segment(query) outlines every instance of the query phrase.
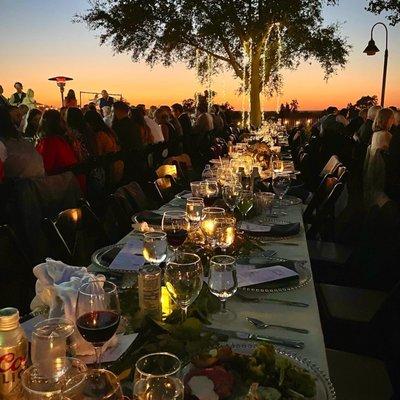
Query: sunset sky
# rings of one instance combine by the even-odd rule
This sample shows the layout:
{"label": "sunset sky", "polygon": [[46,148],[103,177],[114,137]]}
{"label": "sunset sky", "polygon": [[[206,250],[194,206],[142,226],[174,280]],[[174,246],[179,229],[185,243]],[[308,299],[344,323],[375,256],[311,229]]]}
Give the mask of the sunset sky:
{"label": "sunset sky", "polygon": [[[82,24],[71,23],[73,15],[86,9],[88,5],[87,0],[0,0],[0,60],[0,82],[7,97],[13,93],[13,83],[17,80],[23,82],[24,89],[33,88],[37,102],[58,106],[61,99],[55,83],[47,80],[50,76],[63,75],[73,77],[73,81],[67,84],[67,88],[74,88],[78,96],[79,91],[100,91],[105,88],[111,93],[121,93],[133,104],[144,103],[148,106],[153,105],[170,104],[193,96],[194,92],[200,89],[194,71],[187,70],[184,65],[178,64],[168,68],[157,66],[152,69],[144,63],[132,63],[128,54],[114,55],[110,47],[99,46],[98,33],[89,30]],[[374,35],[377,45],[382,51],[372,58],[362,53],[369,39],[370,29],[375,22],[384,21],[383,15],[376,16],[363,10],[367,0],[341,0],[339,6],[327,8],[325,12],[326,22],[343,22],[342,32],[353,47],[346,68],[340,71],[326,83],[323,78],[323,72],[317,64],[303,64],[295,71],[284,71],[284,82],[283,95],[278,101],[283,102],[298,98],[300,109],[307,110],[323,109],[328,105],[346,106],[348,102],[354,102],[363,95],[380,95],[383,62],[384,34],[382,27],[377,27]],[[400,27],[389,27],[389,69],[387,83],[386,105],[400,105]],[[229,72],[214,78],[213,88],[217,93],[216,102],[227,100],[237,108],[241,109],[241,99],[236,93],[239,83]],[[265,102],[265,110],[276,109],[277,99],[273,98]],[[90,97],[84,97],[86,103]]]}

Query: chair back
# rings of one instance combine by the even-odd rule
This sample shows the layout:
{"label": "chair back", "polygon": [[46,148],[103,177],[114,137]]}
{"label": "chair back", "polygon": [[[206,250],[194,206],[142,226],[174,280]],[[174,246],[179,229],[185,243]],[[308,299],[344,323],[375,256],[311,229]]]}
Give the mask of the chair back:
{"label": "chair back", "polygon": [[178,174],[176,165],[170,164],[165,164],[163,165],[162,165],[156,169],[156,174],[158,178],[162,178],[166,176],[171,176],[175,181],[178,177]]}
{"label": "chair back", "polygon": [[26,255],[20,242],[9,225],[0,225],[0,309],[6,307],[14,307],[18,308],[21,314],[29,313],[30,300],[34,297],[34,290],[35,280],[32,271],[33,266]]}
{"label": "chair back", "polygon": [[174,183],[173,179],[169,176],[164,176],[166,177],[159,178],[157,179],[153,182],[155,189],[160,201],[164,203],[170,201],[178,192]]}
{"label": "chair back", "polygon": [[320,176],[324,177],[325,175],[329,174],[334,175],[337,169],[338,169],[341,164],[341,163],[339,159],[336,155],[332,155],[321,171]]}

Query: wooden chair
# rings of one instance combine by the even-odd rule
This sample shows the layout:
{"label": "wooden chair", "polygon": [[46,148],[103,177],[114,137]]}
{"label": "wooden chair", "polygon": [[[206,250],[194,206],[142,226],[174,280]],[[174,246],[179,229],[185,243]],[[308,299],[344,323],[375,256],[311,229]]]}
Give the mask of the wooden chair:
{"label": "wooden chair", "polygon": [[48,239],[52,246],[52,256],[64,262],[74,265],[81,265],[86,266],[90,264],[92,255],[94,251],[106,245],[111,244],[100,221],[87,203],[85,201],[79,208],[67,209],[58,214],[55,219],[44,219],[44,226]]}
{"label": "wooden chair", "polygon": [[178,178],[178,174],[176,165],[169,164],[166,164],[162,165],[156,169],[156,174],[157,178],[163,178],[167,176],[171,177],[172,179],[176,181]]}
{"label": "wooden chair", "polygon": [[173,181],[171,177],[167,176],[164,177],[156,179],[153,183],[156,193],[158,196],[161,203],[165,203],[171,200],[179,191]]}
{"label": "wooden chair", "polygon": [[35,281],[32,272],[33,266],[25,253],[22,246],[11,227],[3,224],[0,228],[0,308],[9,307],[14,307],[18,308],[21,314],[28,313],[30,302],[34,296],[34,289]]}

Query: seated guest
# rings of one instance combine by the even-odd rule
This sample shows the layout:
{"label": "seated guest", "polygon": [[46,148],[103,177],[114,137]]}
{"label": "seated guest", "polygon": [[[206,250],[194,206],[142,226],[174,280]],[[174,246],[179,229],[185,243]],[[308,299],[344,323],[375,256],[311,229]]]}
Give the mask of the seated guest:
{"label": "seated guest", "polygon": [[183,131],[179,121],[174,115],[172,112],[171,108],[169,106],[163,105],[164,106],[160,106],[160,108],[166,111],[168,115],[170,123],[174,126],[175,130],[180,137],[182,138],[183,134]]}
{"label": "seated guest", "polygon": [[184,111],[183,106],[180,104],[176,103],[172,105],[172,111],[174,115],[178,120],[182,128],[183,136],[183,147],[185,152],[189,154],[191,148],[190,143],[190,139],[192,131],[192,124],[189,115],[185,112]]}
{"label": "seated guest", "polygon": [[3,95],[3,93],[4,91],[2,86],[0,84],[0,107],[5,107],[9,105],[7,98]]}
{"label": "seated guest", "polygon": [[[366,117],[366,112],[368,112],[364,109],[359,111],[354,107],[350,107],[350,108],[348,112],[348,117],[349,123],[346,128],[347,133],[349,137],[353,137],[353,136],[358,130],[365,121]],[[363,115],[365,115],[364,119]]]}
{"label": "seated guest", "polygon": [[193,127],[193,130],[196,135],[208,133],[214,129],[213,120],[212,116],[208,113],[207,106],[204,104],[199,104],[197,108],[197,117]]}
{"label": "seated guest", "polygon": [[152,138],[151,130],[147,124],[144,118],[142,110],[138,108],[131,108],[130,115],[131,120],[134,122],[136,128],[140,135],[143,145],[151,144],[154,143],[153,136]]}
{"label": "seated guest", "polygon": [[93,131],[90,128],[85,121],[82,111],[79,108],[71,107],[66,110],[66,117],[67,135],[69,138],[70,143],[72,143],[73,149],[76,157],[79,163],[86,161],[90,157],[96,155],[96,142]]}
{"label": "seated guest", "polygon": [[378,111],[378,112],[372,126],[373,132],[371,143],[368,148],[364,164],[364,199],[367,206],[374,204],[376,198],[384,192],[385,188],[385,163],[382,154],[383,151],[388,151],[392,137],[390,130],[395,122],[393,110],[385,108]]}
{"label": "seated guest", "polygon": [[3,144],[5,148],[7,156],[3,164],[5,178],[27,178],[44,176],[43,160],[40,154],[35,149],[34,145],[23,138],[20,133],[16,128],[7,109],[3,108],[0,108],[0,140]]}
{"label": "seated guest", "polygon": [[32,89],[28,89],[26,93],[26,95],[22,101],[21,105],[22,104],[27,106],[29,110],[37,107],[37,103],[34,97],[34,92]]}
{"label": "seated guest", "polygon": [[[117,139],[115,134],[111,128],[104,122],[100,114],[91,110],[86,112],[84,117],[86,122],[95,134],[96,144],[96,155],[100,156],[111,153],[117,153],[120,149],[117,143]],[[119,160],[114,163],[112,170],[112,175],[111,180],[115,183],[119,182],[122,178],[123,170],[123,162]]]}
{"label": "seated guest", "polygon": [[356,136],[358,140],[365,148],[369,146],[371,143],[373,132],[372,126],[377,114],[381,108],[381,106],[371,106],[368,110],[367,114],[367,118],[365,122],[363,123],[359,129],[356,134]]}
{"label": "seated guest", "polygon": [[63,107],[69,108],[70,107],[77,107],[77,101],[75,93],[73,89],[69,89],[67,95],[64,100],[63,105]]}
{"label": "seated guest", "polygon": [[16,129],[19,131],[20,128],[22,124],[23,120],[22,112],[18,106],[11,106],[7,107],[8,112],[11,118],[11,120]]}
{"label": "seated guest", "polygon": [[158,108],[155,113],[155,119],[161,128],[165,143],[168,143],[168,150],[169,156],[173,156],[178,155],[182,153],[181,143],[181,139],[176,130],[173,124],[171,123],[168,112],[163,108]]}
{"label": "seated guest", "polygon": [[103,116],[103,120],[107,126],[111,128],[113,120],[112,108],[109,106],[104,106],[102,109]]}
{"label": "seated guest", "polygon": [[21,104],[26,95],[23,91],[23,88],[22,83],[18,82],[17,81],[14,85],[14,87],[16,90],[16,92],[11,96],[9,100],[9,104],[12,106],[17,106]]}
{"label": "seated guest", "polygon": [[143,115],[145,121],[147,125],[150,129],[153,140],[153,143],[159,143],[164,141],[164,139],[160,126],[151,118],[147,115],[145,105],[143,104],[138,104],[137,108],[140,109]]}
{"label": "seated guest", "polygon": [[215,104],[214,104],[211,109],[211,115],[213,120],[213,124],[214,130],[219,135],[223,133],[224,126],[224,122],[220,115],[219,114],[219,106]]}
{"label": "seated guest", "polygon": [[320,135],[322,138],[325,134],[327,130],[329,130],[330,126],[336,122],[336,116],[338,115],[338,111],[337,107],[331,106],[327,108],[326,113],[318,122],[317,124],[319,127],[320,133]]}
{"label": "seated guest", "polygon": [[36,109],[31,109],[28,114],[26,124],[24,131],[24,136],[28,139],[35,141],[37,137],[38,133],[39,124],[41,119],[42,113],[40,110]]}
{"label": "seated guest", "polygon": [[149,118],[154,119],[155,117],[155,113],[157,109],[157,107],[153,105],[151,107],[150,105],[149,112]]}

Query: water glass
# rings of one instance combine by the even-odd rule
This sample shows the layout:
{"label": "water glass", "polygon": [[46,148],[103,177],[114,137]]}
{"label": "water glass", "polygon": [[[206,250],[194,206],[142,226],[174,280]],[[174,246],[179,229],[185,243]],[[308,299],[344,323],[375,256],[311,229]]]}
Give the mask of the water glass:
{"label": "water glass", "polygon": [[286,194],[290,186],[291,178],[289,174],[281,173],[274,173],[274,174],[272,182],[272,186],[275,193],[278,197],[281,204],[285,194]]}
{"label": "water glass", "polygon": [[201,219],[202,211],[204,207],[204,202],[203,198],[199,197],[191,197],[187,199],[186,206],[186,211],[189,219],[192,225],[197,228],[199,223]]}
{"label": "water glass", "polygon": [[188,253],[177,253],[175,258],[167,263],[164,274],[165,285],[169,294],[172,299],[182,310],[182,320],[184,321],[187,317],[187,309],[195,300],[198,296],[202,288],[203,282],[203,270],[201,261],[199,255]]}
{"label": "water glass", "polygon": [[234,210],[237,206],[240,200],[242,191],[242,186],[239,184],[233,184],[231,185],[227,185],[222,188],[222,196],[225,203],[233,214]]}
{"label": "water glass", "polygon": [[200,195],[204,200],[204,204],[208,207],[212,205],[218,196],[219,192],[219,186],[217,181],[215,180],[205,180],[200,183]]}
{"label": "water glass", "polygon": [[143,255],[146,260],[152,265],[158,265],[164,261],[165,261],[167,253],[167,234],[164,232],[144,232],[143,247]]}
{"label": "water glass", "polygon": [[194,181],[190,183],[191,190],[193,197],[201,197],[200,187],[201,181]]}
{"label": "water glass", "polygon": [[215,230],[216,226],[215,223],[215,219],[223,217],[225,214],[225,210],[220,207],[205,207],[202,212],[202,217],[200,227],[203,233],[206,238],[206,241],[213,249],[216,245]]}
{"label": "water glass", "polygon": [[220,299],[222,306],[220,312],[212,316],[212,319],[220,321],[225,321],[235,319],[235,314],[226,308],[226,300],[234,295],[237,290],[238,284],[236,271],[235,258],[227,255],[219,255],[211,258],[210,263],[210,267],[208,281],[208,285],[211,293]]}
{"label": "water glass", "polygon": [[236,234],[236,218],[225,217],[223,218],[216,218],[215,221],[216,228],[215,231],[215,235],[216,245],[221,248],[224,253],[227,248],[231,246],[234,242]]}
{"label": "water glass", "polygon": [[254,203],[254,199],[253,192],[250,190],[243,190],[238,204],[237,207],[243,216],[244,220],[245,219],[248,213],[253,207]]}
{"label": "water glass", "polygon": [[158,352],[149,354],[142,357],[136,362],[135,367],[135,374],[134,379],[136,383],[138,380],[146,378],[150,376],[164,376],[179,377],[181,369],[181,362],[178,357],[173,354],[166,352]]}

